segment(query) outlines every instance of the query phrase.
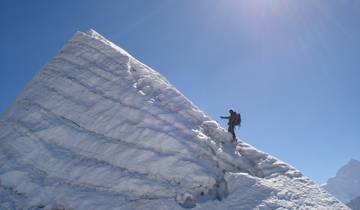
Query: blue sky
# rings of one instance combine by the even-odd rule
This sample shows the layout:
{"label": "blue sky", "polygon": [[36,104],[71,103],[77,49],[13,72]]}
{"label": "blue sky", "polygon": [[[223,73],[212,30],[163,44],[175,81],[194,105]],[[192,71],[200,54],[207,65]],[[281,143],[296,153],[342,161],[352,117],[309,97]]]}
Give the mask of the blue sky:
{"label": "blue sky", "polygon": [[43,0],[31,1],[1,0],[0,5],[0,113],[4,112],[29,81],[60,49],[67,40],[78,30],[86,31],[91,27],[129,52],[141,61],[157,70],[171,81],[179,90],[204,111],[220,122],[219,116],[226,114],[229,107],[233,107],[242,113],[243,123],[241,129],[237,131],[240,138],[294,166],[319,184],[335,174],[336,170],[351,158],[360,159],[360,81],[360,1],[354,0],[201,0],[127,0],[47,1]]}

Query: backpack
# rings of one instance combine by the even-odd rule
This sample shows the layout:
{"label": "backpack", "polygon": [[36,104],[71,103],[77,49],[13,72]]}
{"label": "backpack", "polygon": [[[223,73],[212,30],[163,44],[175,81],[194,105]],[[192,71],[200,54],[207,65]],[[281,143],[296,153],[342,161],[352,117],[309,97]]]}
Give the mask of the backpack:
{"label": "backpack", "polygon": [[241,122],[241,117],[240,113],[235,113],[234,122],[233,120],[234,125],[236,125],[240,126]]}

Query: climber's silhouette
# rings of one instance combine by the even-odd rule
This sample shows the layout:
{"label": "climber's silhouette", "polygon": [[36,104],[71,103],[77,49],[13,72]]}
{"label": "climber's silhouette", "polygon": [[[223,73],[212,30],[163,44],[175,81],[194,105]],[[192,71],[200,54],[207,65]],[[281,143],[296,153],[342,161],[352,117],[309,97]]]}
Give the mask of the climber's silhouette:
{"label": "climber's silhouette", "polygon": [[230,116],[220,116],[220,118],[224,119],[228,119],[228,132],[232,133],[233,141],[236,141],[235,128],[236,125],[240,125],[241,121],[241,118],[240,113],[237,113],[232,109],[229,110]]}

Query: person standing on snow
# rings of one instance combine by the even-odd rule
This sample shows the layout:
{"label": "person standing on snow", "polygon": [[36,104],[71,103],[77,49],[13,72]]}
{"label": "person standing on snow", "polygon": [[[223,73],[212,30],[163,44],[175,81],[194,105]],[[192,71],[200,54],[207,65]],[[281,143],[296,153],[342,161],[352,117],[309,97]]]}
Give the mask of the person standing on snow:
{"label": "person standing on snow", "polygon": [[220,118],[224,119],[228,119],[228,132],[232,133],[233,141],[236,141],[235,128],[236,125],[240,125],[241,121],[241,118],[240,113],[237,113],[232,109],[229,110],[230,116],[220,116]]}

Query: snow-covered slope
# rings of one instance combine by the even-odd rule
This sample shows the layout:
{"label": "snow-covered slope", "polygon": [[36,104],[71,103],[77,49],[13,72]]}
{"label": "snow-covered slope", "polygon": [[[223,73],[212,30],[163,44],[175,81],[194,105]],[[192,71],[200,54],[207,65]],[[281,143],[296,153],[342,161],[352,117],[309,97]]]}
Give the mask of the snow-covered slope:
{"label": "snow-covered slope", "polygon": [[241,141],[237,145],[230,143],[230,135],[188,100],[158,73],[141,63],[124,51],[91,29],[88,33],[78,32],[30,83],[2,118],[0,122],[0,205],[1,209],[49,209],[53,208],[80,209],[181,209],[185,208],[206,209],[346,209],[345,205],[339,202],[295,169],[271,156],[256,149]]}
{"label": "snow-covered slope", "polygon": [[351,200],[359,196],[360,196],[360,161],[352,159],[344,166],[339,169],[335,177],[329,179],[325,185],[323,187],[329,192],[337,198],[343,202],[346,203],[350,202]]}

